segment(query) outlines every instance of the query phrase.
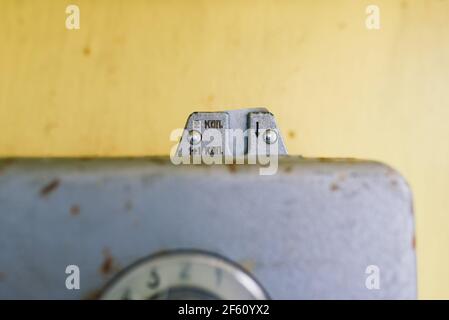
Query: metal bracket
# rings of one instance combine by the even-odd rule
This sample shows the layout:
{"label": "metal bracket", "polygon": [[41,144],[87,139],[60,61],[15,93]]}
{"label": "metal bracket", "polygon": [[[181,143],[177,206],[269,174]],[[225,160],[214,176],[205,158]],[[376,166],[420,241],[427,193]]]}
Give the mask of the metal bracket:
{"label": "metal bracket", "polygon": [[[246,109],[234,110],[218,112],[195,112],[190,115],[185,126],[186,131],[181,140],[180,145],[189,146],[183,150],[188,150],[189,155],[198,155],[207,153],[209,155],[217,155],[233,157],[258,154],[262,153],[267,154],[274,151],[279,155],[286,155],[287,151],[280,131],[277,127],[274,116],[265,108],[248,108]],[[178,147],[178,155],[184,154],[182,150]]]}

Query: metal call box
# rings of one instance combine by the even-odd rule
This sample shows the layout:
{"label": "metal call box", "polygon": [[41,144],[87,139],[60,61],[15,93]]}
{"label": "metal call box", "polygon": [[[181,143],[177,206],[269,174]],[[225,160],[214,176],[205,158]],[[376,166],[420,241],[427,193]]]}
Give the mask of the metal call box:
{"label": "metal call box", "polygon": [[[0,299],[88,299],[92,298],[113,299],[415,299],[417,294],[412,196],[407,183],[396,171],[381,163],[346,159],[309,159],[288,155],[282,142],[276,175],[260,175],[260,165],[174,165],[169,156],[132,159],[7,159],[0,161]],[[274,119],[258,109],[220,114],[221,124],[214,123],[215,129],[225,126],[261,127],[266,130],[276,130]],[[67,266],[76,266],[79,271],[79,288],[67,288]],[[193,137],[193,124],[203,116],[197,113],[187,124],[189,143],[201,144],[202,128],[197,127],[201,137]],[[279,132],[263,134],[266,142],[282,139]],[[246,155],[252,151],[251,141],[249,137],[241,147]]]}

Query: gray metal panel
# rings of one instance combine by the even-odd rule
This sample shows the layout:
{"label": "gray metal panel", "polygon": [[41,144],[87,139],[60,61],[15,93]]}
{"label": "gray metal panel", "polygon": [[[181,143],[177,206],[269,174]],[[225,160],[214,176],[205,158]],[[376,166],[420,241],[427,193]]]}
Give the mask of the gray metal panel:
{"label": "gray metal panel", "polygon": [[[280,159],[278,174],[271,176],[259,176],[258,166],[173,166],[167,158],[155,158],[131,160],[20,160],[0,162],[0,298],[55,298],[74,299],[90,297],[120,270],[140,258],[157,251],[178,248],[197,248],[218,253],[244,265],[252,272],[274,299],[356,298],[360,299],[383,298],[416,298],[416,276],[412,198],[407,184],[397,172],[379,163],[344,160],[305,160],[298,157],[284,157]],[[70,264],[79,265],[81,272],[81,289],[69,291],[65,287],[65,267]],[[365,286],[365,267],[375,264],[380,268],[380,290],[368,290]]]}

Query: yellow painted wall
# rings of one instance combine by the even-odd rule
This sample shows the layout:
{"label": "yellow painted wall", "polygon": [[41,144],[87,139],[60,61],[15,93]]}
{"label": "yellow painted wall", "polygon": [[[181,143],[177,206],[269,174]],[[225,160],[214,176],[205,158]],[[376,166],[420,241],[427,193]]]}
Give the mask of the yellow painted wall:
{"label": "yellow painted wall", "polygon": [[[406,176],[414,191],[415,199],[420,298],[449,298],[449,0],[320,0],[300,1],[274,0],[142,1],[94,0],[88,1],[24,0],[0,0],[0,156],[65,156],[98,155],[109,156],[167,154],[172,144],[167,137],[172,129],[183,126],[187,115],[194,110],[214,110],[265,105],[275,114],[285,136],[290,153],[311,156],[346,156],[381,160],[394,166]],[[365,28],[365,9],[368,4],[378,4],[381,10],[381,30],[372,32]],[[79,5],[81,12],[81,29],[69,31],[65,27],[65,7],[72,3]]]}

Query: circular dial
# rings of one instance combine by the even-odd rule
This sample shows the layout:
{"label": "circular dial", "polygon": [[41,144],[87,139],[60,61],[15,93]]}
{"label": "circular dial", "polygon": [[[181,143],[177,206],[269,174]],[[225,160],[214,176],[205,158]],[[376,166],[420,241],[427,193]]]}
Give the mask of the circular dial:
{"label": "circular dial", "polygon": [[120,274],[107,287],[100,298],[105,299],[176,299],[181,300],[210,299],[233,299],[237,300],[268,299],[267,295],[257,281],[240,267],[234,263],[217,255],[200,251],[186,250],[184,251],[171,251],[157,254],[136,263],[125,270]]}

